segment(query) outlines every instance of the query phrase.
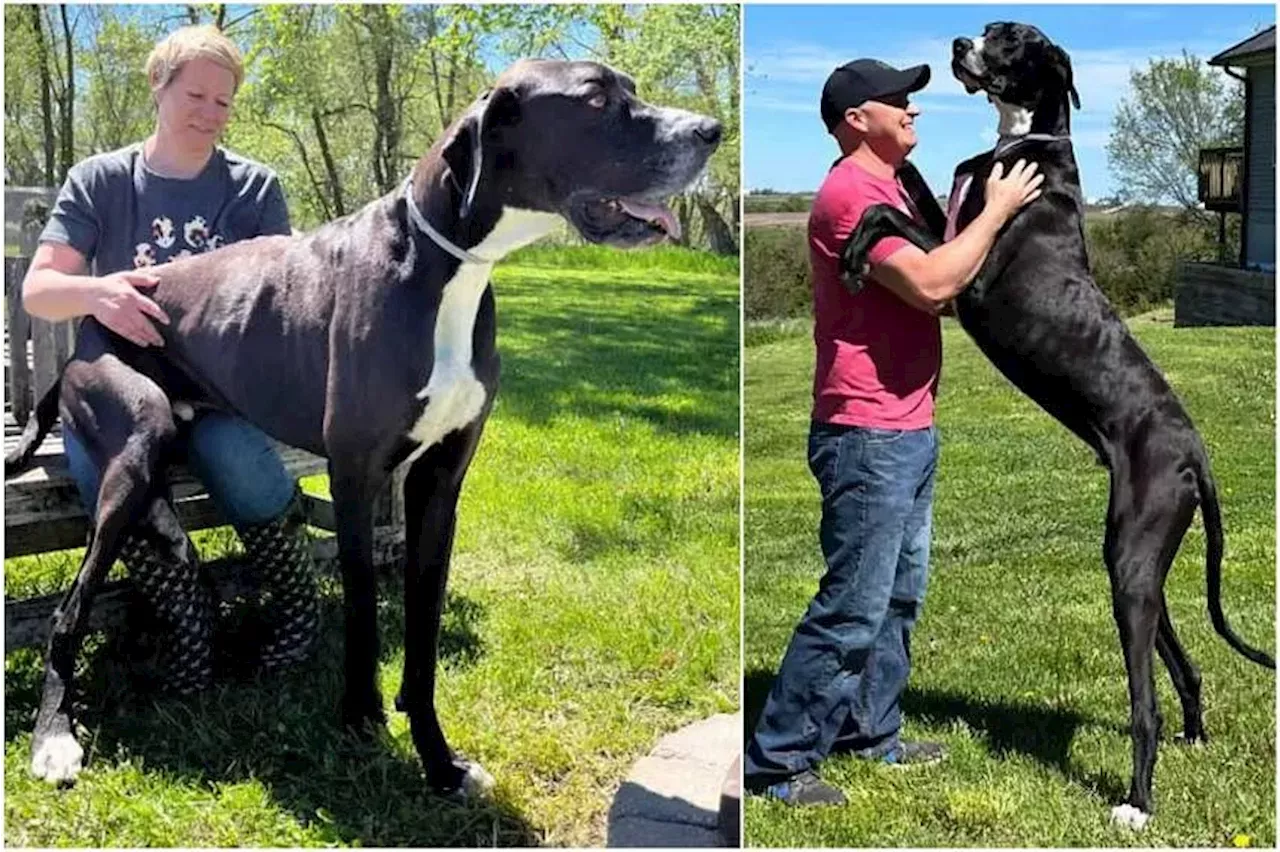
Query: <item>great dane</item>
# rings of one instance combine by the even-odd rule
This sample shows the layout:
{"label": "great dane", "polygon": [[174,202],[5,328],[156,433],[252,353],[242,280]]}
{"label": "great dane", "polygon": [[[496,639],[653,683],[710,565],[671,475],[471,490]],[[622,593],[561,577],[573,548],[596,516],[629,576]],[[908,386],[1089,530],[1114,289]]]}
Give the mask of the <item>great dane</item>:
{"label": "great dane", "polygon": [[59,384],[39,404],[18,447],[6,462],[6,475],[25,466],[57,414],[84,438],[103,478],[89,546],[71,589],[53,616],[42,698],[33,739],[31,771],[52,783],[74,779],[84,760],[72,724],[72,673],[94,592],[118,553],[121,534],[131,526],[164,543],[175,559],[191,560],[193,551],[173,512],[160,463],[178,428],[173,406],[203,405],[237,413],[284,443],[328,457],[345,603],[345,723],[358,731],[385,721],[376,672],[378,658],[371,514],[375,497],[394,469],[406,461],[405,669],[397,706],[410,717],[412,735],[430,786],[440,791],[484,792],[493,782],[481,767],[455,756],[447,744],[434,707],[437,643],[460,488],[497,390],[499,369],[490,270],[502,256],[540,237],[564,218],[588,241],[630,248],[678,234],[679,224],[663,201],[692,184],[721,139],[721,125],[709,117],[643,103],[629,77],[598,63],[526,60],[509,67],[417,163],[405,185],[350,215],[300,237],[262,237],[154,268],[160,280],[152,296],[170,316],[162,349],[140,349],[86,318]]}
{"label": "great dane", "polygon": [[1274,669],[1274,658],[1245,644],[1231,629],[1222,613],[1220,596],[1223,535],[1219,505],[1205,447],[1180,401],[1105,298],[1090,275],[1083,230],[1084,208],[1070,136],[1070,105],[1080,106],[1068,55],[1032,26],[993,22],[977,39],[957,38],[953,44],[952,72],[971,94],[983,90],[1000,114],[998,145],[960,165],[945,217],[919,173],[907,163],[898,176],[925,222],[922,226],[887,204],[871,208],[844,245],[841,261],[848,286],[861,287],[868,248],[885,235],[901,235],[928,251],[972,221],[982,211],[984,184],[996,162],[1007,172],[1017,158],[1037,162],[1044,179],[1041,197],[1019,212],[1005,227],[973,282],[954,301],[960,324],[999,370],[1021,390],[1090,446],[1112,475],[1103,554],[1111,582],[1112,604],[1128,675],[1132,722],[1133,770],[1128,797],[1111,811],[1115,822],[1141,829],[1152,812],[1152,777],[1162,722],[1157,708],[1152,660],[1154,647],[1169,670],[1184,714],[1183,742],[1204,742],[1200,674],[1177,640],[1163,594],[1165,578],[1198,504],[1203,514],[1207,541],[1208,606],[1213,625],[1232,647],[1256,663]]}

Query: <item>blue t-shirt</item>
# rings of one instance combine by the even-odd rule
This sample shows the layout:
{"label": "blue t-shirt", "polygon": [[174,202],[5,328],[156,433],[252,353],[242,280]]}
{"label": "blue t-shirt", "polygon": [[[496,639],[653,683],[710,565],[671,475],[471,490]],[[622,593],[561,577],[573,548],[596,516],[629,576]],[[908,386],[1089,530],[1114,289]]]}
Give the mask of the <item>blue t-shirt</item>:
{"label": "blue t-shirt", "polygon": [[270,169],[219,146],[199,175],[189,179],[167,178],[152,171],[143,163],[142,142],[118,150],[90,157],[71,168],[39,240],[71,245],[95,265],[98,276],[163,263],[175,258],[208,251],[225,244],[262,235],[291,233],[284,197],[276,174]]}

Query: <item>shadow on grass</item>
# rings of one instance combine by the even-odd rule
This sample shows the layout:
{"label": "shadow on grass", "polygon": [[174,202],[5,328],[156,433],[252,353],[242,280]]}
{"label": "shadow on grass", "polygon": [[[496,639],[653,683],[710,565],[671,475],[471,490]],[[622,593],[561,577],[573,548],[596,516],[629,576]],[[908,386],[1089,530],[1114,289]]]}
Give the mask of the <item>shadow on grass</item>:
{"label": "shadow on grass", "polygon": [[[1069,780],[1086,788],[1105,801],[1118,803],[1127,791],[1127,783],[1112,772],[1087,772],[1070,759],[1070,746],[1077,731],[1084,723],[1094,727],[1106,724],[1073,711],[1049,708],[1016,702],[982,700],[960,693],[910,687],[902,695],[901,706],[904,715],[942,727],[961,721],[986,743],[996,758],[1020,753],[1058,771]],[[747,673],[744,681],[745,701],[744,747],[750,739],[774,681],[775,671],[756,669]]]}
{"label": "shadow on grass", "polygon": [[[417,754],[381,730],[366,741],[340,728],[339,710],[343,687],[341,598],[325,597],[321,644],[311,662],[284,674],[254,677],[229,662],[243,649],[223,647],[219,659],[223,670],[213,688],[192,698],[162,698],[136,687],[136,666],[117,652],[136,645],[116,636],[97,641],[98,651],[88,653],[79,683],[84,702],[79,721],[91,732],[86,738],[88,767],[127,760],[179,787],[215,789],[247,782],[260,782],[270,800],[329,843],[423,847],[536,845],[539,835],[508,800],[472,804],[429,794]],[[484,653],[478,632],[484,613],[482,606],[460,596],[449,596],[440,660],[451,668],[471,664]],[[10,666],[6,682],[6,738],[30,733],[41,684],[41,666],[23,661]],[[398,593],[384,588],[379,619],[384,660],[399,650],[403,636]],[[197,836],[185,838],[184,843],[212,843]]]}
{"label": "shadow on grass", "polygon": [[[737,391],[738,384],[737,293],[699,292],[706,285],[694,280],[686,286],[625,284],[621,276],[602,273],[601,283],[585,283],[579,280],[538,283],[518,272],[496,285],[499,348],[503,361],[500,403],[503,413],[540,426],[563,414],[589,418],[622,416],[646,420],[660,431],[733,435],[738,428]],[[545,288],[555,288],[558,297],[539,301],[538,292]]]}

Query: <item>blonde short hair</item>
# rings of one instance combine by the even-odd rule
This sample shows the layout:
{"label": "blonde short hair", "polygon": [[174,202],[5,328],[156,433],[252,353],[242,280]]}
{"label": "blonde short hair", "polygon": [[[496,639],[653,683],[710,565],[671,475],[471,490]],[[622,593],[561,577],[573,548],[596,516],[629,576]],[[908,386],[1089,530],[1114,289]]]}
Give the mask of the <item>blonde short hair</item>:
{"label": "blonde short hair", "polygon": [[244,76],[243,59],[239,48],[215,26],[208,24],[180,28],[158,43],[149,55],[146,65],[147,79],[153,91],[158,91],[168,86],[188,61],[198,58],[207,59],[223,67],[232,73],[235,81],[234,90],[238,90]]}

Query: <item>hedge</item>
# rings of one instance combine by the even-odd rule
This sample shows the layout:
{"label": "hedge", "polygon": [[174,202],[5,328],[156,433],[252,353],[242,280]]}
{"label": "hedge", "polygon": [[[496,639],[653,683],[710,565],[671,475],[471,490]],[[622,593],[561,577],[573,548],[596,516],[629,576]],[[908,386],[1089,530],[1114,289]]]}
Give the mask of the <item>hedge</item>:
{"label": "hedge", "polygon": [[[1214,260],[1218,257],[1216,222],[1190,213],[1169,214],[1142,207],[1116,214],[1087,216],[1086,237],[1090,262],[1096,281],[1120,314],[1130,316],[1172,301],[1176,263],[1182,260]],[[812,304],[805,228],[801,226],[748,226],[744,243],[744,312],[747,320],[777,319],[809,316]],[[1234,257],[1238,246],[1239,216],[1229,217],[1227,257]]]}

